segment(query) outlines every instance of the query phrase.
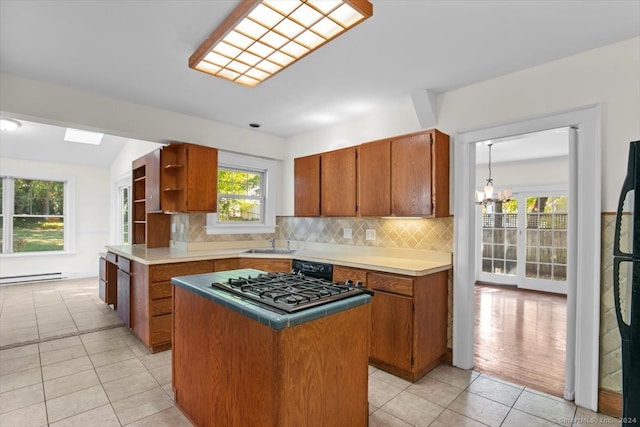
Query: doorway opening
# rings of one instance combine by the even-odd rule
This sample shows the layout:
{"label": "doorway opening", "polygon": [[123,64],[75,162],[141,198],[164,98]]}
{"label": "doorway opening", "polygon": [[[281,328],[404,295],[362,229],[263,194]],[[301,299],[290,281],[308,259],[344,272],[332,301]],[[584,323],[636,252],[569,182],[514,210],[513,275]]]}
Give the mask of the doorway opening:
{"label": "doorway opening", "polygon": [[485,155],[486,147],[493,146],[494,154],[493,174],[501,194],[513,194],[509,197],[479,204],[476,208],[476,255],[474,365],[476,370],[509,381],[517,381],[523,385],[561,397],[564,393],[565,386],[567,319],[567,289],[569,213],[569,144],[571,128],[561,128],[496,140],[484,141],[476,144],[476,185],[481,185],[487,167],[492,168]]}
{"label": "doorway opening", "polygon": [[469,369],[473,367],[475,307],[474,288],[478,263],[475,256],[477,228],[475,206],[476,179],[474,175],[476,154],[475,144],[483,141],[566,127],[574,128],[578,137],[569,142],[569,203],[575,203],[569,210],[569,241],[568,256],[575,258],[567,262],[567,331],[576,331],[572,336],[567,335],[566,352],[565,389],[563,395],[567,400],[574,400],[577,405],[597,411],[598,393],[599,317],[592,314],[599,313],[600,297],[599,291],[600,277],[600,230],[601,193],[593,190],[601,187],[601,106],[596,104],[556,113],[458,132],[455,137],[455,164],[454,259],[453,364],[458,367]]}

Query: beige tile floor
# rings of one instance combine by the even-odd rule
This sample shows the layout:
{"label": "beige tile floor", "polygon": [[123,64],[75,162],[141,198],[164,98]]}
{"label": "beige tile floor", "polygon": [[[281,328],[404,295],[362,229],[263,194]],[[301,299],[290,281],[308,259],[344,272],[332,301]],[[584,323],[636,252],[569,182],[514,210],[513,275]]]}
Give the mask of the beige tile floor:
{"label": "beige tile floor", "polygon": [[[97,278],[0,287],[0,427],[56,426],[106,427],[113,426],[165,426],[178,427],[191,425],[174,404],[171,389],[171,351],[151,354],[131,332],[120,324],[113,312],[97,298]],[[570,402],[477,373],[442,365],[413,384],[370,366],[369,379],[370,427],[395,426],[532,426],[618,424],[617,420],[576,407]]]}

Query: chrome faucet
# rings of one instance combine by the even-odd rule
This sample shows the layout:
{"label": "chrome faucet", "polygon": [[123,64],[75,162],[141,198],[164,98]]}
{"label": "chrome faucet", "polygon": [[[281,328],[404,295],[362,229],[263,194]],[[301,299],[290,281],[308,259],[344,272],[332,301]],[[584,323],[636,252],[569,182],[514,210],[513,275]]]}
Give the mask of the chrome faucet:
{"label": "chrome faucet", "polygon": [[270,240],[272,250],[276,251],[275,250],[275,237],[272,238],[268,240]]}

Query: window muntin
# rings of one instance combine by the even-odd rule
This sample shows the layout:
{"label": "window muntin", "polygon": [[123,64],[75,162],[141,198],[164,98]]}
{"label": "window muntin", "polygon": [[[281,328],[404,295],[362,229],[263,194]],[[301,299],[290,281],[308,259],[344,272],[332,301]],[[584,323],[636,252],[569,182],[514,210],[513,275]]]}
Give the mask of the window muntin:
{"label": "window muntin", "polygon": [[66,190],[66,181],[3,177],[2,184],[3,207],[2,214],[3,238],[3,253],[63,252],[67,249],[65,204]]}

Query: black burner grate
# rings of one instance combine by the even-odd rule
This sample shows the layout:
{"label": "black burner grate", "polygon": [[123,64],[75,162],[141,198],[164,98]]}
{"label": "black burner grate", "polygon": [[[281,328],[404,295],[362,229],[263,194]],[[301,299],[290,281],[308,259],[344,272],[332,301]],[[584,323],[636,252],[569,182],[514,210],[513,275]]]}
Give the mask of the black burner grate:
{"label": "black burner grate", "polygon": [[240,277],[236,279],[230,279],[226,282],[220,283],[213,283],[212,287],[226,291],[278,311],[289,313],[295,312],[319,305],[354,296],[363,293],[362,289],[321,279],[289,273],[266,273],[251,277]]}

